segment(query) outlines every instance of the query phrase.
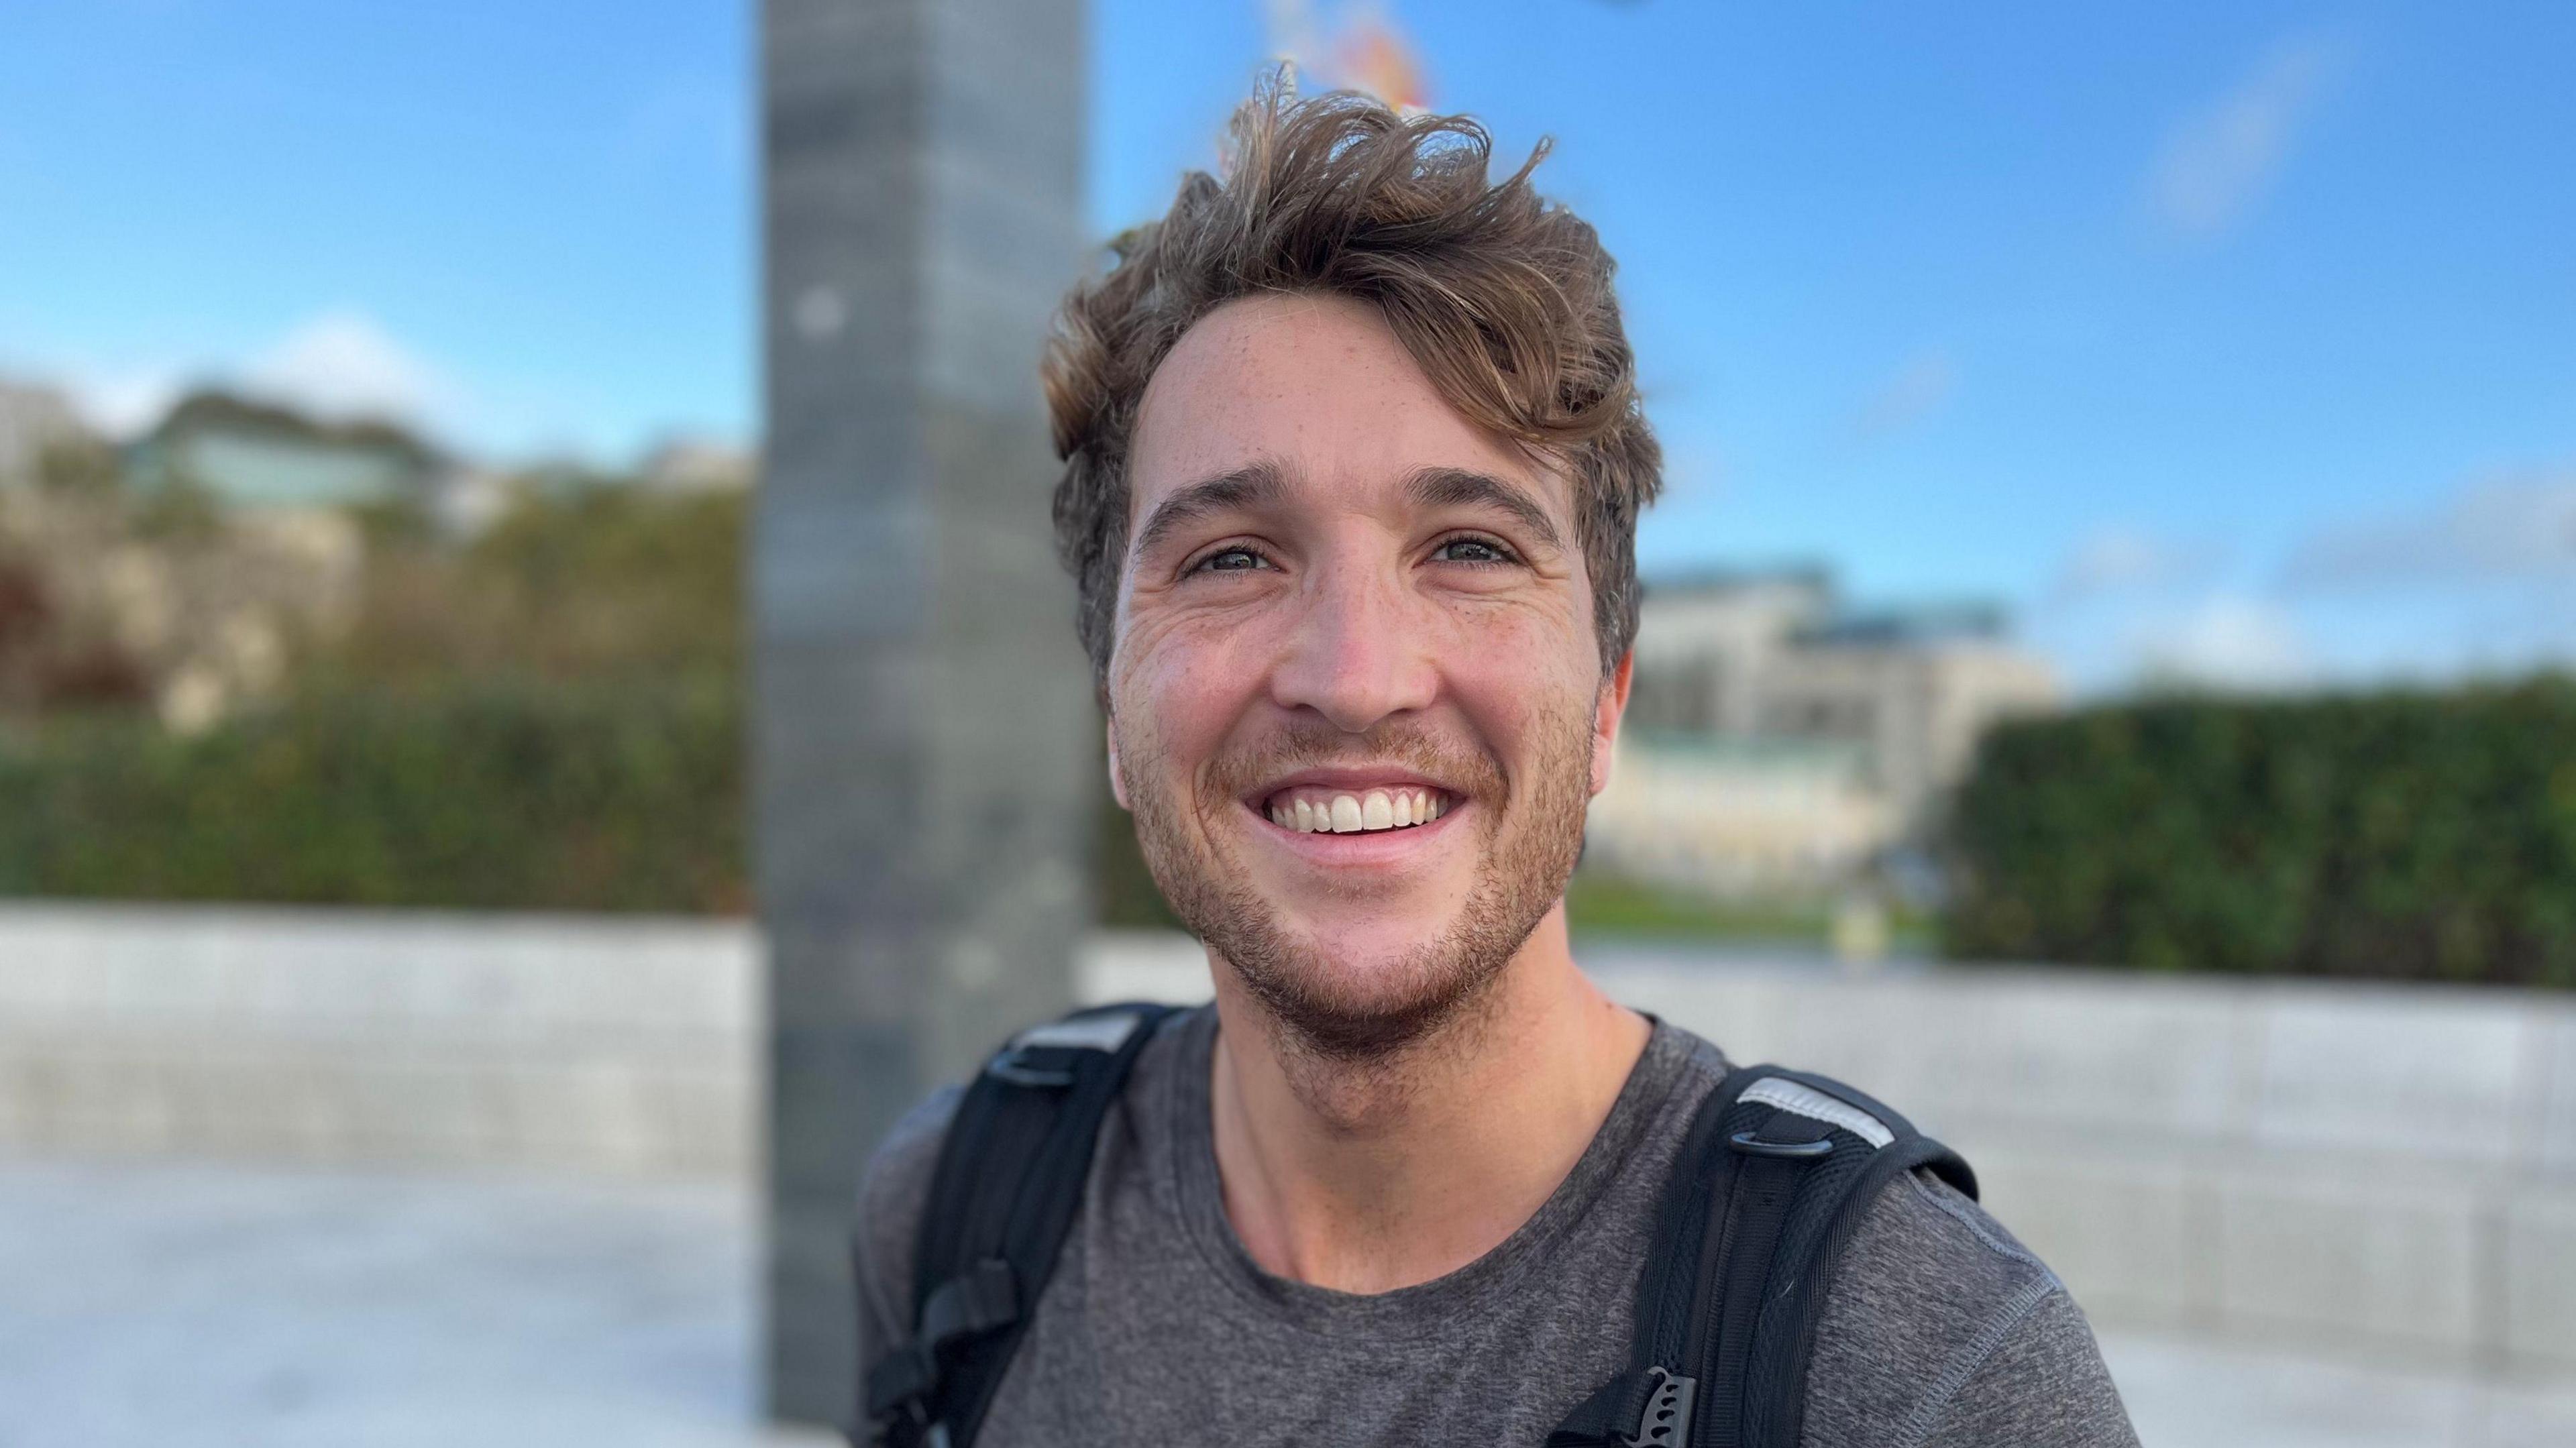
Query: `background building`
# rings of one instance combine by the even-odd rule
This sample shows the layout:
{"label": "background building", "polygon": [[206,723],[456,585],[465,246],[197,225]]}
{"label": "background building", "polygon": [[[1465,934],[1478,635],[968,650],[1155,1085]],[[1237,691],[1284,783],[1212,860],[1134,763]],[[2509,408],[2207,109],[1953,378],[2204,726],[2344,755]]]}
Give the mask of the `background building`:
{"label": "background building", "polygon": [[62,394],[54,388],[0,379],[0,484],[32,478],[48,449],[87,438],[90,434]]}
{"label": "background building", "polygon": [[434,449],[402,428],[378,420],[330,424],[296,411],[207,390],[184,399],[132,448],[127,470],[132,481],[145,488],[197,486],[231,507],[317,509],[404,504],[430,508],[449,463]]}
{"label": "background building", "polygon": [[742,491],[752,485],[756,476],[756,461],[749,451],[715,439],[693,436],[678,436],[666,440],[647,451],[636,467],[635,481],[639,486],[673,493]]}
{"label": "background building", "polygon": [[1938,606],[1871,612],[1848,611],[1824,568],[1701,573],[1648,584],[1643,604],[1630,706],[1618,770],[1591,814],[1591,841],[1602,863],[1647,878],[1729,894],[1810,892],[1848,881],[1890,846],[1921,834],[1936,818],[1941,798],[1968,770],[1979,733],[1997,718],[2052,708],[2059,690],[2047,664],[2009,642],[2001,610],[1980,606]]}

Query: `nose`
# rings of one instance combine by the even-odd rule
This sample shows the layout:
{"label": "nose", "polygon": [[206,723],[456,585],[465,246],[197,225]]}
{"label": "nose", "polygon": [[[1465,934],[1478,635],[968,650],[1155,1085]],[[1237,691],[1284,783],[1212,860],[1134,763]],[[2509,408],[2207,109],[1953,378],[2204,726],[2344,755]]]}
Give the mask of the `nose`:
{"label": "nose", "polygon": [[1432,666],[1425,618],[1416,617],[1418,603],[1398,578],[1377,567],[1346,563],[1320,568],[1308,578],[1271,681],[1274,702],[1290,711],[1313,711],[1342,732],[1363,733],[1389,716],[1429,707],[1437,690],[1437,670]]}

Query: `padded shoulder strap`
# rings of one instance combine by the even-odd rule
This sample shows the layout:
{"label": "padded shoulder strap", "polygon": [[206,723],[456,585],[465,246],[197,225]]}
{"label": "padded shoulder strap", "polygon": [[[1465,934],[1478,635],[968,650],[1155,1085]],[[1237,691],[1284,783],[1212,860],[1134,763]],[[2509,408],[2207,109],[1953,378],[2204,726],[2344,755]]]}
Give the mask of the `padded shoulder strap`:
{"label": "padded shoulder strap", "polygon": [[915,1329],[913,1339],[866,1367],[862,1420],[867,1442],[898,1448],[963,1448],[972,1441],[1049,1278],[1080,1203],[1101,1121],[1122,1090],[1133,1061],[1172,1007],[1131,1003],[1090,1009],[1022,1033],[997,1052],[967,1089],[942,1145],[924,1208],[914,1261]]}
{"label": "padded shoulder strap", "polygon": [[1880,1103],[1830,1078],[1768,1066],[1737,1069],[1704,1101],[1676,1158],[1639,1288],[1630,1368],[1583,1402],[1547,1440],[1549,1448],[1796,1448],[1802,1424],[1807,1365],[1833,1270],[1870,1201],[1899,1173],[1926,1166],[1973,1198],[1977,1186],[1966,1164]]}

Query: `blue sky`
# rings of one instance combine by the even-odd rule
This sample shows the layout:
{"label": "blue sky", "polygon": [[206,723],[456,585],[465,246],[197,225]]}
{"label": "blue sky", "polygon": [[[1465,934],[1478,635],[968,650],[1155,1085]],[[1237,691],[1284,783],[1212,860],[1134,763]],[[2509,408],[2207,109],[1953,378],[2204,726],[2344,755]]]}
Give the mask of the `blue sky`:
{"label": "blue sky", "polygon": [[[1555,136],[1541,182],[1596,223],[1622,263],[1622,292],[1673,477],[1640,545],[1651,568],[1821,558],[1865,601],[1999,597],[2080,686],[2102,688],[2165,672],[2252,684],[2446,674],[2576,658],[2576,7],[2563,4],[1788,4],[1679,0],[1386,0],[1374,7],[1420,54],[1434,107],[1484,115],[1508,154]],[[0,1],[0,368],[67,377],[103,411],[136,413],[185,376],[215,371],[347,407],[394,400],[485,449],[629,451],[669,429],[746,435],[754,412],[750,12],[737,4],[454,3],[426,8],[271,0]],[[1261,0],[1100,0],[1094,7],[1092,216],[1101,230],[1157,211],[1270,47]],[[1313,28],[1328,39],[1367,9],[1312,0]]]}

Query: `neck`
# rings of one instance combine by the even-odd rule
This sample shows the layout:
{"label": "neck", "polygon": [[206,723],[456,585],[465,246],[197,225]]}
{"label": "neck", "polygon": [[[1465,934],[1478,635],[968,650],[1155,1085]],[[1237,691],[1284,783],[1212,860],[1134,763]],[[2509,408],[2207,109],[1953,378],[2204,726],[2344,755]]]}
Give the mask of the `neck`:
{"label": "neck", "polygon": [[1220,1030],[1212,1068],[1212,1126],[1226,1212],[1256,1264],[1277,1275],[1349,1292],[1382,1292],[1444,1276],[1491,1250],[1532,1216],[1568,1174],[1602,1124],[1647,1041],[1647,1022],[1609,1001],[1573,963],[1560,902],[1473,1005],[1426,1037],[1385,1058],[1351,1062],[1300,1049],[1212,952]]}

